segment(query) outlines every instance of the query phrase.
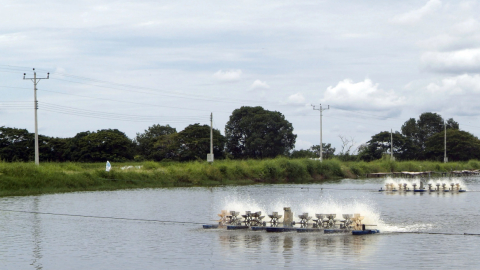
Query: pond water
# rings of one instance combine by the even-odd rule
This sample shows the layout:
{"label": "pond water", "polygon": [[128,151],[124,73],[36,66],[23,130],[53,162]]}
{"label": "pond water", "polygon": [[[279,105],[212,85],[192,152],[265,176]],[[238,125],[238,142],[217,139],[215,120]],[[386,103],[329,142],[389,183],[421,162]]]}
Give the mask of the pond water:
{"label": "pond water", "polygon": [[[280,268],[363,269],[476,269],[480,267],[479,244],[480,236],[463,234],[480,234],[480,177],[445,179],[439,182],[460,182],[468,191],[464,193],[390,193],[377,191],[388,181],[410,181],[406,179],[369,179],[355,180],[347,179],[320,184],[237,186],[233,187],[146,189],[99,192],[84,192],[50,195],[0,198],[0,269],[215,269],[238,268],[261,269]],[[204,230],[201,224],[214,224],[220,210],[261,211],[265,214],[277,211],[283,215],[283,207],[291,207],[295,216],[307,211],[313,217],[315,213],[362,214],[365,224],[376,224],[381,233],[376,235],[356,236],[345,234],[326,235],[322,233],[272,233],[248,231]]]}

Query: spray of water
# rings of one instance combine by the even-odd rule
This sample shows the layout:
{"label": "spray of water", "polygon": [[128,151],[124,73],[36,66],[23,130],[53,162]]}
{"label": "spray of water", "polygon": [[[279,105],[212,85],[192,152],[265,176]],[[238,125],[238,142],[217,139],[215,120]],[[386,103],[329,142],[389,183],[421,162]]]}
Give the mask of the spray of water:
{"label": "spray of water", "polygon": [[418,178],[396,178],[386,177],[384,184],[393,184],[396,189],[399,189],[399,185],[407,184],[407,189],[413,190],[415,183],[417,188],[421,187],[419,182],[424,181],[425,188],[428,188],[428,184],[432,184],[432,189],[436,188],[438,183],[441,187],[444,183],[449,189],[451,186],[451,184],[459,184],[461,188],[468,191],[467,187],[464,182],[462,178],[457,177],[445,178],[431,178],[425,180]]}
{"label": "spray of water", "polygon": [[268,215],[275,211],[283,215],[283,207],[290,207],[294,214],[294,221],[299,222],[298,214],[308,213],[315,220],[315,214],[336,214],[336,219],[343,219],[342,214],[359,214],[364,217],[362,223],[368,225],[378,225],[370,228],[383,230],[389,228],[380,218],[380,213],[377,208],[375,202],[368,198],[364,198],[344,200],[334,199],[328,196],[322,197],[318,199],[310,199],[306,201],[292,201],[288,199],[281,198],[267,203],[260,203],[253,199],[247,196],[239,196],[231,195],[224,198],[222,203],[219,204],[220,208],[216,211],[224,210],[231,211],[237,211],[243,214],[247,211],[255,212],[262,211],[262,215],[266,216],[265,221],[269,221]]}

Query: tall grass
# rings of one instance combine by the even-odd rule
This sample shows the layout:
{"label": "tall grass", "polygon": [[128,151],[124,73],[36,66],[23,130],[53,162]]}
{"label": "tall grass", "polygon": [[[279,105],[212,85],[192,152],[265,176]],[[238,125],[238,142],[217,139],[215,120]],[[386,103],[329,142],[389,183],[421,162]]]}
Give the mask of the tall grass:
{"label": "tall grass", "polygon": [[319,182],[325,179],[364,177],[367,173],[401,171],[431,171],[446,172],[454,170],[473,169],[480,169],[480,161],[472,160],[468,162],[457,162],[445,163],[425,161],[411,161],[397,162],[384,159],[371,162],[345,162],[335,159],[324,160],[323,162],[307,159],[291,159],[280,157],[280,158],[260,160],[222,160],[211,163],[197,161],[184,163],[174,162],[156,162],[150,161],[140,162],[112,163],[112,171],[106,172],[104,163],[41,163],[39,167],[31,163],[12,163],[0,162],[0,196],[11,195],[22,195],[63,192],[86,190],[108,190],[134,188],[205,186],[236,184],[273,183],[298,183]]}

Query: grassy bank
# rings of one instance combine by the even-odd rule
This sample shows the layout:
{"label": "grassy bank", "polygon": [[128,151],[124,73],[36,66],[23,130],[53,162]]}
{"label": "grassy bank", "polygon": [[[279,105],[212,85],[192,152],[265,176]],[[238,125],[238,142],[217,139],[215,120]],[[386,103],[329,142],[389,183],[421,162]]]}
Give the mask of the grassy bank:
{"label": "grassy bank", "polygon": [[105,163],[43,163],[39,166],[29,163],[12,163],[0,162],[0,196],[17,195],[26,195],[78,191],[101,190],[109,190],[134,188],[204,186],[253,184],[258,183],[297,183],[320,182],[329,179],[363,177],[366,173],[400,171],[439,171],[446,172],[454,170],[473,169],[480,169],[480,161],[442,163],[423,161],[393,162],[388,160],[380,160],[372,162],[342,162],[336,159],[320,162],[308,159],[297,159],[277,158],[265,160],[233,160],[215,161],[212,165],[205,162],[171,163],[145,162],[113,163],[111,172],[105,172]]}

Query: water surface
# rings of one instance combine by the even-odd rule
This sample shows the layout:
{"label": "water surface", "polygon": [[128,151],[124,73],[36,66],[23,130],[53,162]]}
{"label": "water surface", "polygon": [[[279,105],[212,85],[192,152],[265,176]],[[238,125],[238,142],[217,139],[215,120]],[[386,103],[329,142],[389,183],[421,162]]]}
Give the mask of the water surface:
{"label": "water surface", "polygon": [[[463,233],[480,234],[479,217],[480,201],[480,177],[453,179],[469,189],[467,193],[393,193],[377,192],[385,184],[385,179],[344,180],[318,185],[264,185],[231,187],[147,189],[104,192],[84,192],[37,196],[0,198],[0,269],[166,269],[217,269],[236,268],[265,269],[282,267],[290,268],[355,269],[459,269],[477,269],[480,264],[478,252],[480,237]],[[273,233],[246,231],[204,230],[200,224],[212,224],[221,210],[283,212],[283,206],[291,207],[296,216],[304,212],[341,214],[360,213],[366,217],[364,223],[375,224],[383,232],[377,235],[353,236],[348,234],[330,235],[315,233]]]}

